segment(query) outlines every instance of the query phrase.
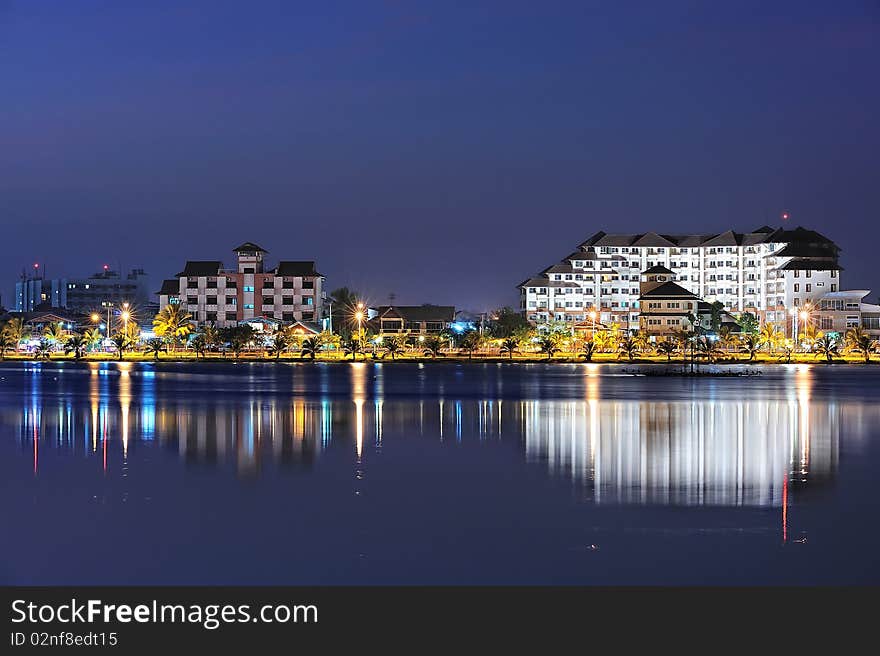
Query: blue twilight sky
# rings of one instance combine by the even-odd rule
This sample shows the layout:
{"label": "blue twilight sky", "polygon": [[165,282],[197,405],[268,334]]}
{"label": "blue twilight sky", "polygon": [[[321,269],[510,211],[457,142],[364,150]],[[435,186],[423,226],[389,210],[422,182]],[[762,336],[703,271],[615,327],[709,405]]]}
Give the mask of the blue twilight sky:
{"label": "blue twilight sky", "polygon": [[349,284],[381,303],[394,291],[400,303],[449,303],[475,310],[516,302],[515,284],[570,252],[577,243],[596,231],[718,231],[778,224],[783,207],[792,213],[792,222],[820,230],[843,246],[844,286],[880,290],[876,264],[880,202],[880,4],[875,1],[521,1],[175,1],[0,0],[0,233],[6,246],[0,265],[2,300],[9,307],[15,277],[35,260],[46,264],[49,275],[87,275],[103,264],[144,266],[158,283],[191,259],[232,259],[231,248],[246,239],[262,244],[274,259],[315,259],[330,288]]}

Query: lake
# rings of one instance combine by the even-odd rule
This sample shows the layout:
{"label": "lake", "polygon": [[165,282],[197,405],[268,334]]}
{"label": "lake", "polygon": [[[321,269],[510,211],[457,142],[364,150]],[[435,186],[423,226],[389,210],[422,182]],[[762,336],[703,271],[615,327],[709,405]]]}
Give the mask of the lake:
{"label": "lake", "polygon": [[50,363],[4,362],[0,364],[0,516],[3,522],[1,584],[879,584],[880,570],[876,553],[880,522],[876,477],[880,463],[880,366],[771,365],[748,377],[662,377],[629,375],[620,366],[592,364],[342,363]]}

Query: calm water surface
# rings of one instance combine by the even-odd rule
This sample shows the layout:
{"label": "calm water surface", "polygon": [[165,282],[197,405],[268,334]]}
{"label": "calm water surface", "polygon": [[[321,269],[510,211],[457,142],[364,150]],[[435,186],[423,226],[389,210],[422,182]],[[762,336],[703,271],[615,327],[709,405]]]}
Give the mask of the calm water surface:
{"label": "calm water surface", "polygon": [[527,583],[676,584],[880,583],[877,553],[880,523],[876,476],[880,462],[880,367],[771,366],[748,378],[669,378],[622,375],[621,369],[601,365],[321,364],[45,364],[0,362],[1,584],[198,584]]}

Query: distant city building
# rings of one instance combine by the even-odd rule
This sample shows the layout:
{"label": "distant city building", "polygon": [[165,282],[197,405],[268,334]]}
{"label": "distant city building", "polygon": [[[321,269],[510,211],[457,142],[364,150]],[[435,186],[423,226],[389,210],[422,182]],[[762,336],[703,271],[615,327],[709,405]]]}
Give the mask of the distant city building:
{"label": "distant city building", "polygon": [[127,302],[135,306],[142,306],[148,303],[150,295],[148,277],[143,269],[132,269],[124,278],[117,272],[106,267],[103,271],[94,274],[87,278],[43,278],[37,273],[16,283],[15,312],[31,312],[42,306],[68,310],[74,312],[87,313],[97,310],[109,304],[117,305]]}
{"label": "distant city building", "polygon": [[158,293],[160,310],[169,304],[179,304],[190,313],[198,324],[211,323],[221,328],[261,317],[291,323],[296,321],[319,322],[323,317],[323,276],[317,272],[314,261],[281,261],[272,270],[265,267],[264,256],[269,252],[254,243],[247,242],[232,250],[236,255],[236,269],[225,269],[221,261],[189,261],[175,279],[164,281]]}
{"label": "distant city building", "polygon": [[526,318],[535,323],[553,320],[584,322],[594,310],[600,323],[617,323],[628,329],[639,329],[640,303],[639,272],[658,265],[672,271],[674,282],[709,303],[720,301],[728,312],[750,312],[768,322],[790,326],[790,309],[815,302],[825,294],[840,290],[839,248],[830,240],[817,232],[799,227],[792,230],[763,227],[748,233],[727,232],[709,235],[629,234],[609,234],[600,231],[579,245],[578,249],[536,276],[520,283],[521,311]]}
{"label": "distant city building", "polygon": [[451,306],[440,306],[427,304],[419,306],[381,306],[377,308],[377,314],[370,322],[371,327],[379,334],[408,333],[427,335],[439,333],[444,330],[451,327],[455,319],[455,308]]}

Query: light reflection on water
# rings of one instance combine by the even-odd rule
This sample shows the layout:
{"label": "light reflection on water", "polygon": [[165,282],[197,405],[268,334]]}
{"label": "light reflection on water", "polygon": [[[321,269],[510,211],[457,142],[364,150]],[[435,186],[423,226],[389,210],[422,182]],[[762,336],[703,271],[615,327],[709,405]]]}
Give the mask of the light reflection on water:
{"label": "light reflection on water", "polygon": [[[880,418],[877,404],[813,398],[811,367],[789,368],[775,394],[708,393],[707,398],[606,398],[602,391],[609,381],[594,367],[583,367],[578,372],[579,398],[493,398],[484,380],[477,395],[458,395],[446,379],[424,397],[386,396],[387,368],[359,362],[341,369],[322,368],[310,387],[292,371],[293,395],[252,392],[261,373],[237,371],[223,380],[239,381],[240,390],[232,395],[187,394],[195,374],[126,363],[95,363],[82,370],[60,370],[33,364],[23,369],[27,382],[17,408],[7,400],[0,410],[3,432],[16,432],[23,450],[32,453],[34,474],[39,476],[41,448],[99,458],[103,469],[137,467],[137,444],[157,442],[187,462],[232,463],[242,477],[259,476],[266,464],[318,466],[323,453],[338,441],[352,449],[357,479],[362,477],[372,455],[380,452],[388,435],[394,440],[416,438],[455,442],[495,440],[519,445],[525,460],[575,483],[583,499],[595,503],[782,507],[792,487],[820,487],[837,473],[842,425],[857,444],[866,427]],[[347,394],[328,394],[330,377],[346,376]],[[407,386],[424,386],[426,367],[419,365]],[[159,394],[156,388],[168,380],[182,385]],[[89,377],[84,394],[79,374]],[[751,381],[735,380],[732,385],[751,386]],[[519,389],[533,389],[528,380]]]}

